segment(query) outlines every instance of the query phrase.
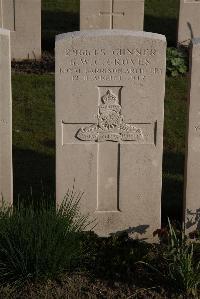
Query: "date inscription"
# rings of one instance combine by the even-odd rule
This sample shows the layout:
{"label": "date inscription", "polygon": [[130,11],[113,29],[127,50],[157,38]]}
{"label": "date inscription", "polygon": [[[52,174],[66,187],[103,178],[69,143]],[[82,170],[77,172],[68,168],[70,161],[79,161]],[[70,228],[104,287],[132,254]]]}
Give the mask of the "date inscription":
{"label": "date inscription", "polygon": [[65,49],[64,54],[65,59],[63,64],[59,66],[58,72],[62,75],[67,76],[67,79],[74,81],[131,81],[144,82],[148,77],[155,76],[159,76],[163,75],[163,68],[158,65],[156,57],[159,55],[158,50],[154,48],[142,48],[106,49],[102,48],[98,49]]}

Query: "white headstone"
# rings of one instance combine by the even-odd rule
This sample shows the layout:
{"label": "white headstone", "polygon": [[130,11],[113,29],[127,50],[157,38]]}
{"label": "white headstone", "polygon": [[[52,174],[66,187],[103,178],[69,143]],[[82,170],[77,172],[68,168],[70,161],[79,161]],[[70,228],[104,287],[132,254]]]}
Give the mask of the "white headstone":
{"label": "white headstone", "polygon": [[190,88],[188,102],[188,131],[186,147],[186,157],[185,190],[185,198],[184,207],[185,221],[187,232],[191,232],[197,228],[200,228],[200,186],[199,182],[200,172],[200,102],[199,98],[200,90],[200,38],[196,39],[193,39],[192,43],[190,67]]}
{"label": "white headstone", "polygon": [[90,30],[86,31],[65,34],[57,36],[56,42],[56,147],[57,200],[58,204],[63,199],[68,187],[73,185],[74,178],[79,189],[85,191],[85,195],[80,204],[82,213],[89,213],[92,217],[97,219],[95,230],[99,235],[108,235],[116,232],[127,231],[142,238],[152,238],[152,232],[160,227],[163,137],[166,45],[165,37],[157,34],[119,30]]}
{"label": "white headstone", "polygon": [[10,41],[10,33],[8,30],[0,29],[0,96],[0,157],[0,196],[8,203],[12,203],[13,197],[13,189],[12,166],[12,106],[11,83],[11,64]]}
{"label": "white headstone", "polygon": [[179,18],[178,33],[178,44],[184,45],[185,46],[189,45],[190,42],[192,38],[200,36],[200,24],[199,20],[200,14],[200,0],[180,0]]}
{"label": "white headstone", "polygon": [[0,0],[0,27],[11,30],[11,55],[12,59],[20,60],[25,59],[41,59],[41,0]]}
{"label": "white headstone", "polygon": [[80,30],[91,29],[123,29],[143,31],[144,13],[144,0],[80,0]]}

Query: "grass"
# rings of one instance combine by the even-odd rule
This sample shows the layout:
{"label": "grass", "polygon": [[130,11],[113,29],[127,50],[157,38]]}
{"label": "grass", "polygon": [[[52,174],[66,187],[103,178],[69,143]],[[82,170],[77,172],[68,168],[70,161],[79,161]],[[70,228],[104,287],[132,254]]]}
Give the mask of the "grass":
{"label": "grass", "polygon": [[[31,187],[36,198],[40,192],[42,183],[47,190],[53,196],[55,192],[55,114],[54,91],[54,75],[38,75],[14,74],[12,79],[13,83],[13,144],[14,166],[14,186],[15,198],[19,196],[26,197],[30,192]],[[163,177],[163,194],[162,198],[163,206],[163,222],[166,222],[167,217],[181,219],[182,210],[183,184],[184,160],[185,126],[186,128],[186,104],[187,82],[186,78],[182,77],[175,78],[167,78],[166,83],[165,114],[164,148]]]}
{"label": "grass", "polygon": [[[31,188],[36,198],[41,191],[41,186],[45,186],[47,192],[54,196],[55,192],[55,133],[54,74],[41,75],[25,74],[13,74],[12,78],[13,90],[13,148],[14,170],[14,188],[15,200],[20,193],[20,197],[25,197],[29,194]],[[186,107],[187,79],[184,77],[179,77],[175,79],[167,77],[166,82],[165,117],[164,145],[163,180],[162,208],[163,212],[163,222],[166,222],[167,217],[181,219],[182,210],[183,186],[184,156],[185,129],[186,123]],[[43,50],[44,49],[53,51],[55,35],[56,34],[73,30],[78,30],[79,26],[79,2],[75,0],[42,0],[42,9]],[[166,33],[168,39],[173,45],[175,42],[175,32],[178,10],[178,0],[145,0],[145,29],[151,31]]]}
{"label": "grass", "polygon": [[79,8],[79,0],[46,0],[42,0],[42,9],[44,10],[53,11],[57,10],[58,11],[75,12],[78,12]]}
{"label": "grass", "polygon": [[145,9],[144,30],[147,31],[154,32],[166,35],[168,46],[174,46],[176,43],[177,28],[178,14],[179,4],[179,0],[146,0],[145,3]]}
{"label": "grass", "polygon": [[181,220],[182,216],[183,188],[184,163],[185,147],[186,119],[186,108],[187,84],[187,79],[184,77],[175,78],[167,78],[166,83],[165,112],[164,135],[164,146],[163,169],[163,181],[162,204],[162,208],[163,222],[166,223],[167,221],[167,216],[171,219],[176,219]]}
{"label": "grass", "polygon": [[55,35],[66,32],[75,31],[79,30],[79,16],[78,12],[79,8],[79,1],[75,0],[43,0],[42,3],[42,46],[43,50],[53,51],[54,47],[55,39]]}
{"label": "grass", "polygon": [[84,254],[89,253],[83,245],[83,238],[82,231],[89,226],[89,222],[87,216],[80,215],[79,210],[79,202],[82,198],[82,194],[78,193],[74,190],[68,190],[65,198],[59,208],[51,207],[46,207],[47,197],[43,196],[38,207],[33,203],[27,208],[20,203],[19,208],[7,207],[3,205],[0,210],[0,284],[13,286],[15,288],[21,288],[25,283],[42,279],[51,278],[55,278],[64,272],[74,270],[78,265]]}
{"label": "grass", "polygon": [[184,234],[173,228],[170,223],[169,229],[162,229],[157,232],[161,239],[161,243],[152,245],[128,238],[127,234],[105,238],[99,238],[92,233],[82,233],[83,226],[88,225],[87,218],[75,217],[77,210],[77,206],[67,200],[65,205],[55,214],[55,210],[42,209],[38,210],[9,210],[0,211],[0,298],[126,298],[155,298],[159,299],[174,298],[199,298],[200,275],[199,270],[200,265],[199,258],[199,243],[194,245],[187,240]]}
{"label": "grass", "polygon": [[159,238],[160,236],[161,246],[157,250],[157,254],[154,255],[154,257],[149,264],[144,262],[140,262],[150,267],[150,269],[154,271],[163,278],[164,281],[169,283],[174,290],[185,294],[184,298],[199,298],[198,294],[200,283],[200,272],[199,247],[199,243],[194,244],[185,234],[185,230],[179,230],[174,228],[168,219],[168,229],[162,229],[157,231]]}
{"label": "grass", "polygon": [[170,241],[167,250],[164,255],[168,265],[168,275],[176,290],[183,290],[188,296],[193,295],[194,297],[198,297],[198,290],[200,283],[200,262],[195,261],[194,245],[188,242],[183,232],[180,237],[179,237],[174,228],[169,223],[170,229]]}
{"label": "grass", "polygon": [[[55,35],[61,33],[74,31],[79,30],[79,0],[42,0],[42,42],[43,50],[53,51],[54,47]],[[178,14],[179,4],[179,0],[145,0],[145,10],[144,29],[145,31],[154,32],[166,35],[169,47],[176,44],[176,33]]]}
{"label": "grass", "polygon": [[13,102],[13,157],[14,179],[14,194],[15,200],[19,195],[22,197],[26,197],[30,192],[31,187],[34,193],[36,198],[41,189],[41,184],[46,187],[50,194],[54,195],[55,191],[55,133],[54,82],[54,75],[36,75],[16,74],[12,76]]}
{"label": "grass", "polygon": [[[13,151],[14,173],[14,191],[15,203],[19,197],[27,201],[40,203],[42,200],[51,204],[55,197],[55,113],[54,74],[35,75],[31,74],[21,74],[13,73],[12,77],[13,99]],[[158,276],[143,270],[134,264],[139,260],[151,259],[151,255],[155,254],[153,246],[132,241],[125,236],[118,238],[100,239],[92,234],[87,237],[85,243],[91,254],[85,266],[90,273],[89,278],[81,275],[58,277],[52,281],[40,282],[36,285],[28,284],[24,297],[20,294],[20,298],[66,298],[70,295],[74,298],[135,298],[139,287],[139,298],[147,298],[148,294],[145,290],[156,288],[161,281]],[[167,223],[167,218],[181,220],[182,212],[186,116],[187,77],[180,77],[174,78],[166,78],[165,118],[164,131],[163,187],[162,198],[162,207],[163,223]],[[53,52],[55,35],[59,33],[78,30],[79,26],[79,2],[75,0],[42,0],[42,38],[43,50]],[[15,214],[10,215],[9,238],[19,245],[20,238],[24,236],[30,240],[33,231],[37,232],[36,240],[44,233],[52,243],[47,246],[42,243],[37,252],[38,256],[46,255],[37,266],[41,269],[39,273],[43,273],[42,269],[49,265],[47,259],[57,251],[57,244],[62,238],[57,230],[53,229],[54,220],[58,221],[56,225],[59,229],[59,217],[49,222],[52,215],[45,212],[42,216],[42,222],[28,214],[25,218],[20,217],[22,232],[17,228],[18,222]],[[178,0],[145,0],[145,30],[166,34],[169,45],[176,45],[176,30],[178,11]],[[8,287],[0,290],[0,298],[13,298],[12,288]],[[24,277],[28,279],[30,273],[37,273],[30,269],[31,256],[25,263]],[[186,266],[190,266],[190,258],[194,252],[186,250],[185,260],[181,259]],[[31,249],[37,244],[29,243],[30,255],[37,251]],[[65,248],[59,245],[60,249],[59,254],[66,256]],[[152,298],[161,298],[156,290],[154,295],[151,291]],[[22,268],[16,267],[17,273],[21,273]],[[14,278],[21,276],[15,272]],[[19,251],[13,256],[17,259]],[[129,282],[131,286],[127,286],[124,282]],[[170,297],[178,298],[177,294]],[[55,267],[57,262],[53,259]],[[64,240],[63,245],[67,246]],[[44,199],[44,194],[48,194]],[[59,233],[63,233],[62,228]],[[16,260],[15,265],[19,265]],[[196,270],[195,266],[192,270]]]}
{"label": "grass", "polygon": [[[15,199],[19,194],[23,197],[30,193],[30,187],[35,193],[37,198],[37,190],[41,188],[42,183],[53,196],[55,192],[55,144],[54,79],[54,75],[13,74],[12,82],[13,84],[13,132],[14,176],[14,185]],[[162,195],[164,223],[168,217],[181,217],[181,212],[183,189],[184,148],[186,117],[186,104],[187,82],[186,77],[179,77],[175,79],[167,77],[166,84],[165,117],[164,148],[163,179],[163,197]],[[53,51],[55,34],[79,29],[79,1],[75,0],[42,0],[42,23],[43,49]],[[178,13],[178,0],[145,0],[145,30],[167,34],[168,43],[175,44],[175,31]]]}

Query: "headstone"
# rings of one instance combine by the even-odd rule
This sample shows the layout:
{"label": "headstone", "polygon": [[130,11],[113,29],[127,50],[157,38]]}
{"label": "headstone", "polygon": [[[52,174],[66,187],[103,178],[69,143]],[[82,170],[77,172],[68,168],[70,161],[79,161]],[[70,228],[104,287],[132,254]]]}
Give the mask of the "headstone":
{"label": "headstone", "polygon": [[144,13],[144,0],[80,0],[80,30],[91,29],[118,29],[139,30],[143,31]]}
{"label": "headstone", "polygon": [[80,203],[82,214],[89,213],[98,223],[94,230],[101,236],[106,236],[112,233],[127,231],[142,238],[151,238],[154,230],[160,227],[162,164],[165,79],[166,42],[165,37],[157,34],[120,30],[90,30],[60,35],[56,38],[56,140],[57,171],[57,203],[61,202],[69,186],[72,186],[75,178],[75,185],[86,193]]}
{"label": "headstone", "polygon": [[200,38],[196,38],[198,39],[193,39],[192,43],[190,67],[190,87],[188,103],[188,133],[186,147],[186,157],[185,190],[185,201],[184,205],[185,221],[187,232],[191,232],[197,228],[200,229],[200,186],[199,182],[200,172],[200,100],[199,102],[200,86],[199,80],[200,74]]}
{"label": "headstone", "polygon": [[10,43],[10,33],[8,30],[0,29],[0,91],[0,151],[0,196],[4,201],[8,203],[12,203],[13,194],[12,167],[12,106],[11,83],[11,66]]}
{"label": "headstone", "polygon": [[41,0],[0,0],[0,27],[11,30],[11,55],[12,59],[20,60],[25,59],[41,59]]}
{"label": "headstone", "polygon": [[199,20],[200,12],[200,0],[180,0],[179,20],[178,33],[178,44],[185,46],[189,45],[190,42],[192,38],[200,36],[200,24]]}

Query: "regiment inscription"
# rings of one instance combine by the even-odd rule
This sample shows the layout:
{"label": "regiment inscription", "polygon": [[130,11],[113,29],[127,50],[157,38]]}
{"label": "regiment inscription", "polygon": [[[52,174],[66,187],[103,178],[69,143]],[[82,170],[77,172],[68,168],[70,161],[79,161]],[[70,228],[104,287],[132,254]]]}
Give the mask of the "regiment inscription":
{"label": "regiment inscription", "polygon": [[154,57],[158,54],[156,48],[150,47],[152,48],[128,48],[108,49],[100,48],[86,49],[82,48],[78,49],[65,49],[64,54],[67,59],[67,64],[60,66],[59,71],[61,75],[63,74],[68,76],[72,81],[76,80],[91,81],[113,81],[111,80],[120,81],[127,80],[143,82],[150,76],[158,76],[163,74],[163,69],[159,65],[155,65]]}

